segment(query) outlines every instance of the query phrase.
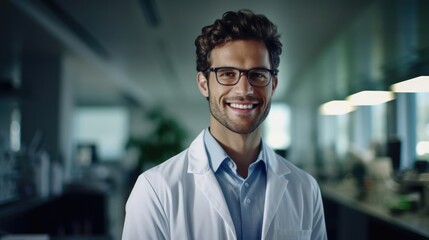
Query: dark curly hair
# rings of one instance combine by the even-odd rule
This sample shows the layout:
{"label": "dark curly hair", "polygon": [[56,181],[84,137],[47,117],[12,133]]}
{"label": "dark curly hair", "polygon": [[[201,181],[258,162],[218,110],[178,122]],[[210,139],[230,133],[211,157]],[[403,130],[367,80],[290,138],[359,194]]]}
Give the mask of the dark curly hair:
{"label": "dark curly hair", "polygon": [[197,60],[197,71],[205,72],[206,70],[210,68],[210,52],[217,46],[232,40],[256,40],[264,43],[269,53],[272,67],[270,68],[277,69],[280,61],[280,55],[282,51],[282,45],[280,41],[280,35],[277,31],[277,27],[265,16],[256,14],[249,10],[241,10],[236,12],[230,11],[224,13],[221,19],[217,19],[213,24],[202,28],[202,34],[197,37],[195,41]]}

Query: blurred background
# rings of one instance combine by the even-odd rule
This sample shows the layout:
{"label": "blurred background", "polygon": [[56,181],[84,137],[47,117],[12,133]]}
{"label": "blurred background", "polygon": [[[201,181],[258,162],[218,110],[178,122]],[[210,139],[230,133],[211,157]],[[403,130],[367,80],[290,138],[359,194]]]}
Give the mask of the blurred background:
{"label": "blurred background", "polygon": [[249,9],[268,16],[278,27],[284,45],[280,63],[279,82],[270,114],[263,127],[264,139],[280,154],[317,177],[322,191],[329,239],[429,239],[429,4],[428,0],[294,0],[238,1],[103,0],[0,0],[0,237],[14,240],[17,235],[39,239],[120,239],[124,215],[124,204],[137,176],[146,169],[163,161],[184,149],[198,133],[209,125],[208,103],[197,90],[194,40],[204,26],[210,24],[228,10]]}

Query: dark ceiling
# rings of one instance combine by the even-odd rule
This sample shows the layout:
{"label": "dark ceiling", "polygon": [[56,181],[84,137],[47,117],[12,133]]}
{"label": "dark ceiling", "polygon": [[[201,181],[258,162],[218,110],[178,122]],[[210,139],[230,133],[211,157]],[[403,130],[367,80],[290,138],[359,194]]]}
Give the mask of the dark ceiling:
{"label": "dark ceiling", "polygon": [[[203,26],[210,24],[228,10],[249,9],[266,15],[278,25],[284,47],[281,59],[279,89],[276,94],[275,101],[281,101],[295,83],[294,79],[304,71],[307,64],[311,63],[327,43],[363,9],[369,4],[372,0],[269,0],[263,1],[235,0],[201,1],[193,0],[181,1],[159,0],[41,0],[25,1],[11,0],[0,2],[0,47],[3,63],[18,59],[22,54],[30,52],[66,53],[74,58],[75,65],[82,67],[82,72],[76,79],[76,96],[78,104],[104,103],[114,103],[125,99],[146,104],[158,103],[169,104],[200,102],[204,105],[195,83],[195,55],[194,40]],[[3,64],[3,72],[7,65]]]}

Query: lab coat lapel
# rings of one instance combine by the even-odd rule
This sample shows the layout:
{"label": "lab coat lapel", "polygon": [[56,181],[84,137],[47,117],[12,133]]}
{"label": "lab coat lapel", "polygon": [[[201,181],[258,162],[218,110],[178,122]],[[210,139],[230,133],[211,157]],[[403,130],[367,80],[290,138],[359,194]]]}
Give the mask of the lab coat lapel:
{"label": "lab coat lapel", "polygon": [[285,177],[285,175],[291,172],[284,162],[278,160],[276,155],[273,150],[267,148],[268,160],[267,184],[265,201],[263,222],[262,233],[262,239],[265,239],[272,223],[275,215],[280,204],[285,191],[288,184],[288,181]]}
{"label": "lab coat lapel", "polygon": [[236,237],[235,228],[224,197],[221,189],[214,174],[209,165],[207,154],[205,149],[203,137],[204,130],[193,142],[190,146],[189,151],[188,160],[189,158],[188,173],[194,174],[195,179],[195,183],[197,187],[204,195],[210,203],[211,206],[215,208],[224,221],[229,227],[234,234],[232,235]]}
{"label": "lab coat lapel", "polygon": [[224,221],[229,227],[234,234],[232,235],[236,236],[235,229],[234,225],[225,200],[222,192],[213,173],[207,173],[205,174],[195,174],[195,178],[197,186],[203,193],[209,202],[211,206],[215,208]]}

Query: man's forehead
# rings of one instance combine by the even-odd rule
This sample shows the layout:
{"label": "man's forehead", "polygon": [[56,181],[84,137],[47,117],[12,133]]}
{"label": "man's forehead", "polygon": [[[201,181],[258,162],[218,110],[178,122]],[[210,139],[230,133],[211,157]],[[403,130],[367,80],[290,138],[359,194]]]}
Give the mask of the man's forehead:
{"label": "man's forehead", "polygon": [[263,42],[252,40],[233,40],[218,46],[211,51],[210,56],[210,63],[215,64],[233,62],[233,63],[240,62],[252,64],[256,64],[262,66],[269,64],[269,55],[268,51]]}

